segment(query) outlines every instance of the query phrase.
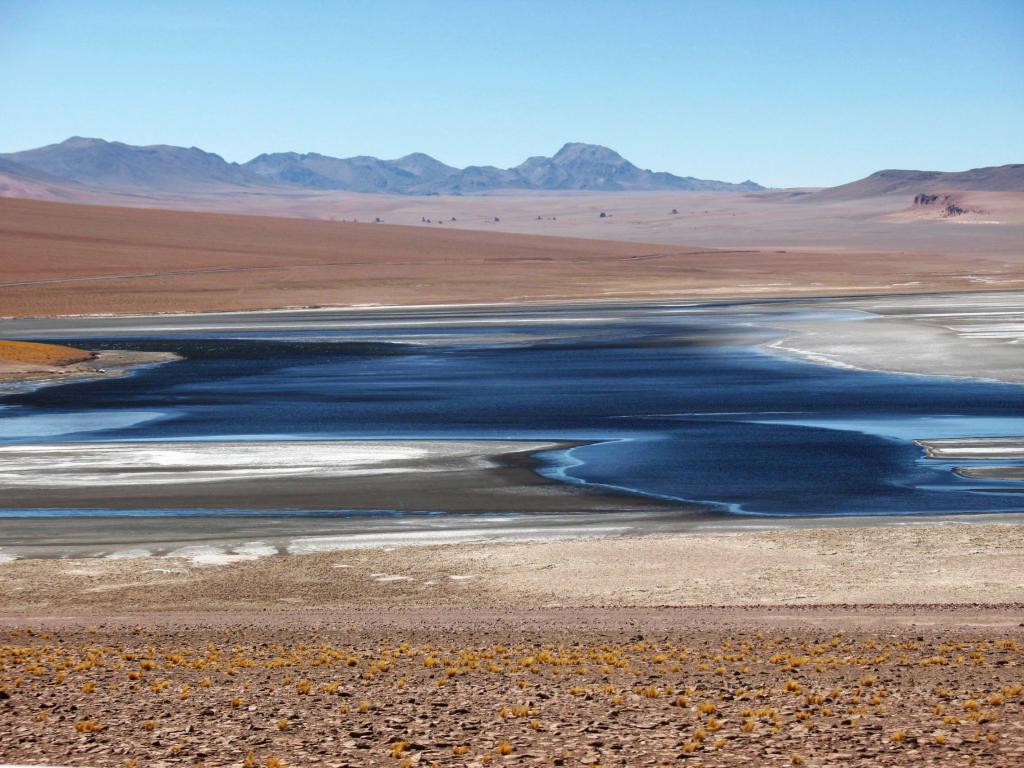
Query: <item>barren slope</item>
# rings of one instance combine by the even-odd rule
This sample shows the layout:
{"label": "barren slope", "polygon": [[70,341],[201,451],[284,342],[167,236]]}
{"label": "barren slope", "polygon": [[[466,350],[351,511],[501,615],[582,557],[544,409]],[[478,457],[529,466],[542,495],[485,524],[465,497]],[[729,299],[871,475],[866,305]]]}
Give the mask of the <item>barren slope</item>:
{"label": "barren slope", "polygon": [[519,301],[575,298],[690,297],[838,294],[972,289],[1024,280],[1020,254],[992,256],[907,255],[895,258],[885,252],[847,253],[748,249],[729,251],[659,245],[466,231],[445,227],[413,227],[90,206],[7,199],[0,200],[0,315],[20,315],[221,310],[320,305]]}

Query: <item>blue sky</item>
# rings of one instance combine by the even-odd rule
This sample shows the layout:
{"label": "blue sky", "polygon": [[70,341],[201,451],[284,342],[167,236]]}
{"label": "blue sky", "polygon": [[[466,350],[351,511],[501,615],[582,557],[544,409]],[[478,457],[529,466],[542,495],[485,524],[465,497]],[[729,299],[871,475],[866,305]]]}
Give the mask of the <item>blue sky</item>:
{"label": "blue sky", "polygon": [[642,167],[737,182],[748,177],[771,186],[835,184],[891,167],[953,170],[1024,161],[1024,0],[977,2],[841,2],[830,0],[739,2],[443,2],[65,2],[0,0],[0,151],[23,149],[82,135],[140,143],[195,145],[241,162],[263,151],[312,151],[341,156],[365,153],[388,158],[422,150],[450,164],[514,165],[533,154],[552,154],[565,140],[608,144]]}

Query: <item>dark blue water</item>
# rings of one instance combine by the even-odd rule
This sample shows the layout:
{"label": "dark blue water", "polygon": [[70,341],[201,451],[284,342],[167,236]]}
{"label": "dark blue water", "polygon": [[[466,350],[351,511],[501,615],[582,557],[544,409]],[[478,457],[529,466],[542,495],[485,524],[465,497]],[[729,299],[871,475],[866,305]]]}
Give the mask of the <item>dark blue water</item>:
{"label": "dark blue water", "polygon": [[737,307],[685,309],[664,306],[616,312],[555,312],[526,322],[491,314],[485,326],[464,315],[425,325],[287,322],[271,331],[177,329],[144,336],[54,340],[87,346],[175,350],[187,359],[125,377],[45,388],[0,399],[0,439],[4,442],[256,438],[557,438],[595,442],[547,458],[546,474],[571,482],[599,483],[651,496],[719,503],[733,512],[777,515],[950,513],[1024,511],[1023,484],[969,480],[953,474],[949,463],[926,459],[912,438],[1024,434],[1024,386],[853,371],[816,365],[767,354],[758,344],[777,335],[752,325],[775,317]]}

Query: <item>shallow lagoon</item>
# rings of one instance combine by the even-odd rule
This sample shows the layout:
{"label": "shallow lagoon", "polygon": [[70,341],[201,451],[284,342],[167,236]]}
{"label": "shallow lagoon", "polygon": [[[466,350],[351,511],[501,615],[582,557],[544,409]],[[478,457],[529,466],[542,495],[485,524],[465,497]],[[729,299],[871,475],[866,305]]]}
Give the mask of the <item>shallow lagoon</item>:
{"label": "shallow lagoon", "polygon": [[760,515],[881,515],[1024,511],[1024,483],[969,480],[951,473],[953,463],[926,458],[915,438],[1024,434],[1024,386],[868,372],[819,365],[775,355],[761,345],[779,337],[771,324],[820,312],[857,322],[860,313],[800,307],[780,302],[757,305],[719,304],[576,305],[559,308],[484,308],[290,312],[51,321],[48,326],[14,325],[7,333],[95,348],[124,347],[177,351],[186,360],[139,371],[131,377],[74,383],[12,395],[0,400],[0,441],[7,443],[87,441],[257,439],[420,439],[571,440],[588,444],[543,455],[542,474],[570,483],[598,484],[652,497],[713,503],[726,512]]}

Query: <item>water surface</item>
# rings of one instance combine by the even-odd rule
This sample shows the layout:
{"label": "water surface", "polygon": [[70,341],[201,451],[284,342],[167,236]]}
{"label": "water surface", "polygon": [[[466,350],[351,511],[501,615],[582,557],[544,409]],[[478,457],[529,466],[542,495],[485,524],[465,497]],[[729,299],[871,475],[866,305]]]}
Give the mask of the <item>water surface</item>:
{"label": "water surface", "polygon": [[724,304],[575,305],[548,309],[477,308],[298,312],[8,323],[7,336],[47,339],[90,348],[132,348],[175,351],[186,359],[124,377],[42,388],[0,399],[0,442],[249,439],[550,439],[584,441],[588,444],[545,455],[544,475],[566,482],[604,485],[651,497],[712,503],[731,513],[754,515],[893,515],[1024,511],[1024,483],[969,480],[951,473],[952,463],[927,459],[913,438],[1024,434],[1024,386],[867,372],[816,365],[766,352],[762,345],[780,336],[770,325],[824,311],[857,323],[862,313],[809,309],[779,301],[760,305]]}

